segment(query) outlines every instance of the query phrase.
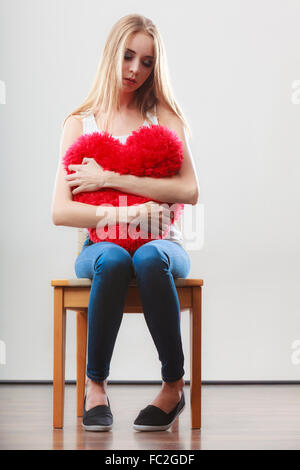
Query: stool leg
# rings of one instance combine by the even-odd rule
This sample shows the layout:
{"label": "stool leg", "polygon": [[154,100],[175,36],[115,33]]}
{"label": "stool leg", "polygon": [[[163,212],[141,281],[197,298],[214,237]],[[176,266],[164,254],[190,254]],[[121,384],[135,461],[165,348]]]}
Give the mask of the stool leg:
{"label": "stool leg", "polygon": [[76,353],[77,375],[77,416],[79,417],[83,416],[83,404],[85,389],[86,362],[87,336],[87,311],[77,311],[76,318]]}
{"label": "stool leg", "polygon": [[197,287],[192,287],[192,307],[190,310],[190,390],[191,412],[191,428],[201,428],[201,286]]}
{"label": "stool leg", "polygon": [[65,380],[65,355],[66,333],[66,311],[63,305],[63,287],[54,287],[54,353],[53,376],[53,424],[54,428],[63,428],[64,420],[64,402]]}

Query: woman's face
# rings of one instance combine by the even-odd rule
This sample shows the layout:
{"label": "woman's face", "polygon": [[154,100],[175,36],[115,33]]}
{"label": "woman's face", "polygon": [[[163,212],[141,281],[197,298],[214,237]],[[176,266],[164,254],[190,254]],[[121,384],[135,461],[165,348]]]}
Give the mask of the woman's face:
{"label": "woman's face", "polygon": [[[134,34],[128,39],[123,60],[122,76],[123,91],[135,91],[147,80],[154,66],[154,46],[152,37],[144,33],[139,32]],[[136,82],[132,83],[125,80],[127,78],[133,78]]]}

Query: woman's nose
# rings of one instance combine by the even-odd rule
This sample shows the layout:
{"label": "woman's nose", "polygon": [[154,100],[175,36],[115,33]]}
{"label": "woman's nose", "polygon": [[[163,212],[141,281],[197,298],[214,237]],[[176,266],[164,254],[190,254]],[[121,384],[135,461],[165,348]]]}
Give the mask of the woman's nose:
{"label": "woman's nose", "polygon": [[133,60],[130,65],[130,72],[136,73],[138,71],[139,65],[138,61],[137,60]]}

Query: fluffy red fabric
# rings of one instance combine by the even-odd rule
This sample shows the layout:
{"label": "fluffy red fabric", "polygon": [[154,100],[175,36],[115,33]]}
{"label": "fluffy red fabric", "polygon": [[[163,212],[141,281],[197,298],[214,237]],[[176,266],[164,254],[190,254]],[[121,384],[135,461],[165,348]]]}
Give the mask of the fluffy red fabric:
{"label": "fluffy red fabric", "polygon": [[[91,134],[83,134],[69,147],[63,158],[63,164],[68,174],[73,173],[67,168],[71,164],[81,164],[84,157],[92,158],[106,170],[114,171],[120,174],[129,174],[141,177],[145,176],[158,178],[174,176],[179,170],[183,160],[183,144],[175,132],[164,126],[151,124],[150,127],[143,126],[129,136],[124,144],[106,132],[95,132]],[[94,242],[107,241],[115,243],[123,247],[132,254],[140,246],[154,239],[166,238],[170,230],[170,226],[161,236],[150,236],[151,227],[149,226],[147,233],[131,229],[128,231],[129,224],[121,223],[109,228],[107,232],[104,228],[89,228],[89,237]],[[94,205],[109,205],[118,206],[140,204],[147,202],[152,199],[109,188],[103,188],[97,191],[83,192],[73,195],[73,200]],[[184,204],[174,204],[169,203],[172,210],[171,217],[171,225],[179,218],[184,208]],[[162,204],[162,201],[155,201]]]}

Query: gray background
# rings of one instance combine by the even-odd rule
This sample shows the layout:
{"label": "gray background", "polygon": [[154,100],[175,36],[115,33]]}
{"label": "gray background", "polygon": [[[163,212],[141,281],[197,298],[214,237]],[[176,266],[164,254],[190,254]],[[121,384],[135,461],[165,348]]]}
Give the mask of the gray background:
{"label": "gray background", "polygon": [[[300,339],[299,260],[299,151],[300,95],[293,89],[300,77],[299,30],[300,2],[287,0],[217,1],[165,1],[27,0],[1,0],[0,29],[1,66],[0,79],[5,84],[6,96],[0,107],[1,129],[1,253],[0,340],[6,344],[6,364],[0,364],[0,380],[48,380],[52,378],[53,327],[52,322],[53,296],[50,279],[73,277],[77,235],[76,228],[53,226],[50,212],[62,125],[65,116],[83,101],[91,85],[105,40],[112,25],[121,17],[130,13],[140,13],[151,18],[159,28],[166,46],[172,87],[194,133],[190,143],[201,187],[200,202],[204,209],[204,246],[190,251],[191,267],[190,277],[204,278],[203,305],[203,380],[295,380],[300,378],[300,365],[291,361],[293,341]],[[125,315],[116,344],[109,379],[147,380],[160,378],[160,363],[142,315]],[[66,379],[75,379],[75,314],[68,311]],[[182,331],[186,363],[186,379],[189,379],[189,314],[185,310],[182,314]]]}

